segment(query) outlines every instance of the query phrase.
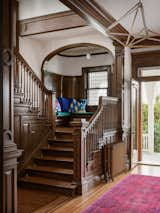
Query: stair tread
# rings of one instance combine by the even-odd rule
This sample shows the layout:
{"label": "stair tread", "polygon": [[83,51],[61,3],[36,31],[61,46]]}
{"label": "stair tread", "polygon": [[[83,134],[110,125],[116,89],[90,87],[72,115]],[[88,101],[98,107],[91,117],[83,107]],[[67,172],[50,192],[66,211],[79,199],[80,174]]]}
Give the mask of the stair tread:
{"label": "stair tread", "polygon": [[23,182],[37,184],[52,186],[64,188],[69,189],[74,189],[78,186],[76,184],[72,184],[72,182],[63,181],[52,179],[45,178],[41,177],[31,176],[26,176],[20,179],[21,182]]}
{"label": "stair tread", "polygon": [[54,141],[67,142],[73,142],[74,140],[70,138],[59,138],[55,137],[57,138],[49,138],[48,141]]}
{"label": "stair tread", "polygon": [[41,166],[35,165],[37,166],[31,166],[27,167],[27,170],[39,171],[44,172],[58,173],[63,174],[68,174],[73,175],[73,169],[67,169],[55,167],[47,166]]}
{"label": "stair tread", "polygon": [[74,129],[69,127],[57,127],[56,130],[56,132],[65,133],[73,133],[74,131]]}
{"label": "stair tread", "polygon": [[51,160],[56,161],[60,161],[69,162],[73,162],[74,161],[72,157],[67,157],[55,156],[51,157],[53,156],[43,156],[45,157],[40,158],[42,157],[38,157],[35,159],[42,160],[48,160],[53,161]]}
{"label": "stair tread", "polygon": [[69,147],[56,147],[51,146],[47,147],[43,147],[42,150],[47,150],[60,151],[69,151],[73,152],[73,148]]}

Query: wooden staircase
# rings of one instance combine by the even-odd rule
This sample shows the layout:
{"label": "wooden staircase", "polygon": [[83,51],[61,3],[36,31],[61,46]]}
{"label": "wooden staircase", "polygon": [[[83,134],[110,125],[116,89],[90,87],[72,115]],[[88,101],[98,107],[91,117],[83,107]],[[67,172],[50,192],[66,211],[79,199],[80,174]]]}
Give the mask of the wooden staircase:
{"label": "wooden staircase", "polygon": [[57,127],[55,133],[55,138],[48,138],[48,145],[41,148],[41,152],[40,155],[35,157],[32,165],[28,166],[25,170],[25,176],[20,179],[20,185],[23,186],[40,187],[44,189],[56,190],[57,191],[62,192],[69,195],[74,196],[76,195],[77,185],[74,180],[74,139],[73,135],[74,131],[73,127]]}
{"label": "wooden staircase", "polygon": [[[119,103],[117,98],[107,97],[101,97],[99,101],[99,105],[96,111],[92,117],[85,117],[81,120],[82,116],[56,120],[55,109],[55,104],[56,96],[55,92],[48,91],[32,69],[27,63],[17,50],[14,51],[15,57],[14,90],[15,94],[14,113],[14,125],[15,129],[14,134],[14,139],[18,148],[24,150],[19,162],[19,182],[21,186],[27,186],[36,187],[49,190],[55,190],[73,196],[82,193],[83,189],[88,188],[90,184],[88,177],[91,177],[91,185],[93,180],[92,174],[96,176],[102,174],[101,159],[101,153],[99,141],[102,140],[101,147],[103,147],[106,141],[106,137],[103,130],[112,129],[118,130],[120,125],[118,111]],[[117,136],[113,135],[115,141],[117,141]],[[109,134],[108,142],[111,138]]]}

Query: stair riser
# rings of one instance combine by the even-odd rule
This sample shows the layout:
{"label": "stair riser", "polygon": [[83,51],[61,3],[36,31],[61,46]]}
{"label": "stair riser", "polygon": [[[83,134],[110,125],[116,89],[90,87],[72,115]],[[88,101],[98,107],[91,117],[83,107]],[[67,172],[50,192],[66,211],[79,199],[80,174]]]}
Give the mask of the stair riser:
{"label": "stair riser", "polygon": [[53,141],[48,141],[49,144],[55,147],[68,147],[73,148],[73,142],[67,142],[55,141],[57,142]]}
{"label": "stair riser", "polygon": [[73,175],[65,174],[52,173],[48,172],[44,172],[27,170],[28,171],[26,171],[29,176],[38,176],[43,177],[60,180],[65,181],[72,181],[73,179]]}
{"label": "stair riser", "polygon": [[69,151],[60,151],[46,150],[42,150],[43,155],[46,156],[56,156],[69,157],[73,157],[73,152]]}
{"label": "stair riser", "polygon": [[73,139],[73,137],[72,133],[68,133],[56,132],[55,134],[57,138],[62,138]]}
{"label": "stair riser", "polygon": [[73,162],[65,162],[61,161],[63,162],[59,161],[50,161],[44,160],[46,161],[43,160],[35,159],[35,163],[40,166],[50,166],[64,168],[69,169],[73,169]]}
{"label": "stair riser", "polygon": [[62,187],[52,186],[45,185],[26,182],[20,182],[17,184],[21,187],[28,188],[37,189],[51,191],[54,193],[54,192],[58,193],[57,192],[70,196],[75,197],[76,193],[76,189],[67,189]]}

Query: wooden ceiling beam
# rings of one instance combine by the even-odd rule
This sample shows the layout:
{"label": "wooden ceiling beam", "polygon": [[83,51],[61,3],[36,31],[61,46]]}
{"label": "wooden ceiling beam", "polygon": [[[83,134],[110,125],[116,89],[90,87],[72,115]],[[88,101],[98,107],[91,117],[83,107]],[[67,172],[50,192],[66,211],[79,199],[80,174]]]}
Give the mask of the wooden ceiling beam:
{"label": "wooden ceiling beam", "polygon": [[96,29],[104,34],[104,35],[109,36],[114,40],[120,40],[119,44],[120,42],[122,45],[124,40],[125,40],[123,35],[120,34],[128,34],[128,31],[119,24],[117,23],[114,27],[111,32],[115,33],[119,33],[119,35],[109,35],[108,31],[108,27],[113,23],[116,21],[111,15],[98,4],[93,0],[92,1],[84,0],[60,0],[62,3],[78,14],[90,25],[94,27]]}
{"label": "wooden ceiling beam", "polygon": [[31,18],[19,21],[19,35],[22,36],[27,36],[45,33],[51,32],[64,30],[66,29],[70,29],[78,27],[82,27],[87,25],[84,19],[83,19],[73,11],[64,11],[66,12],[61,12],[53,14],[41,16],[39,17]]}

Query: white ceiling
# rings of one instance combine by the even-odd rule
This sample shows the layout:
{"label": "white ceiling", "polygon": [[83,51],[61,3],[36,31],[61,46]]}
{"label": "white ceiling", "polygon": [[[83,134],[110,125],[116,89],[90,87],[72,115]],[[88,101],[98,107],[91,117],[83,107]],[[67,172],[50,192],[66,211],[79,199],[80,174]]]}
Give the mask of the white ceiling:
{"label": "white ceiling", "polygon": [[[137,3],[140,2],[137,0],[95,0],[100,6],[111,14],[116,20],[120,18],[122,16]],[[151,30],[156,32],[160,33],[160,0],[142,0],[143,5],[144,7],[144,11],[146,22],[147,27]],[[130,32],[131,28],[131,24],[133,19],[133,13],[122,20],[120,23],[126,30]],[[136,20],[134,30],[133,28],[133,33],[137,33],[138,32],[143,28],[142,19],[140,15],[138,15]]]}
{"label": "white ceiling", "polygon": [[44,15],[46,15],[61,12],[69,10],[71,10],[63,4],[58,0],[19,0],[19,20],[21,20],[36,17]]}

